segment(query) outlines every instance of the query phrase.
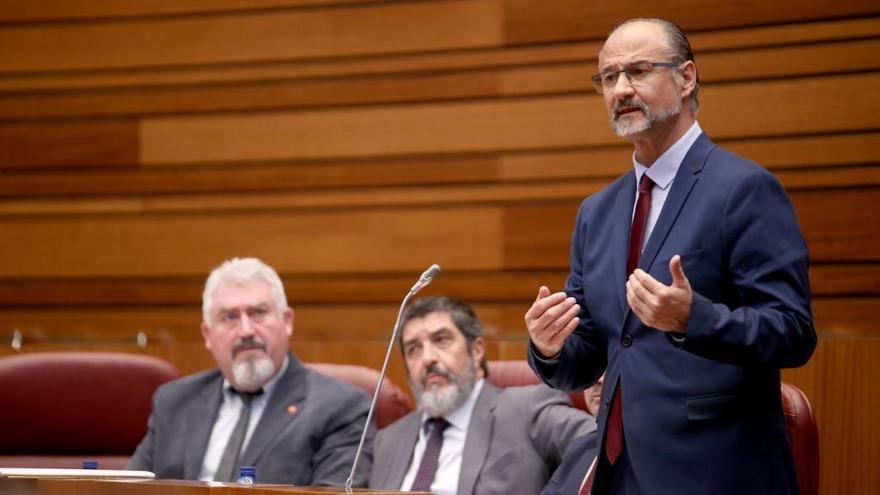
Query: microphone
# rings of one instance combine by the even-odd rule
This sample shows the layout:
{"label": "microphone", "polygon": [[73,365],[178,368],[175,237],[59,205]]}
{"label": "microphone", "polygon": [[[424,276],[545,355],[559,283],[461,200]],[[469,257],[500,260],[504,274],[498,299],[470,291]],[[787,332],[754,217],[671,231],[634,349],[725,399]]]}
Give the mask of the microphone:
{"label": "microphone", "polygon": [[423,272],[418,281],[414,284],[410,290],[410,294],[412,295],[416,293],[426,286],[430,284],[434,277],[441,271],[441,267],[437,264],[432,264],[428,269]]}
{"label": "microphone", "polygon": [[390,356],[399,332],[402,313],[410,298],[422,289],[431,283],[434,277],[441,271],[441,267],[437,264],[432,264],[428,269],[423,272],[419,279],[412,287],[406,295],[401,303],[380,374],[372,399],[367,418],[357,450],[350,474],[346,481],[345,485],[346,493],[353,493],[352,487],[355,474],[368,429],[369,424],[374,414],[379,394],[386,374]]}

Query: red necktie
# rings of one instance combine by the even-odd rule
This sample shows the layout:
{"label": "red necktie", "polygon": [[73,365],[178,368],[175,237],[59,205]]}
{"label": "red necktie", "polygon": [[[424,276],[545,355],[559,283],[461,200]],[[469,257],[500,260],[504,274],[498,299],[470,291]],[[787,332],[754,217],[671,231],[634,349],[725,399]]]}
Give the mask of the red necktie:
{"label": "red necktie", "polygon": [[[627,269],[627,275],[631,274],[639,264],[644,233],[651,202],[651,189],[655,183],[644,173],[639,184],[637,200],[631,228]],[[614,464],[622,452],[623,446],[621,392],[622,384],[619,380],[612,397],[611,407],[608,418],[605,441],[605,452],[610,464]]]}

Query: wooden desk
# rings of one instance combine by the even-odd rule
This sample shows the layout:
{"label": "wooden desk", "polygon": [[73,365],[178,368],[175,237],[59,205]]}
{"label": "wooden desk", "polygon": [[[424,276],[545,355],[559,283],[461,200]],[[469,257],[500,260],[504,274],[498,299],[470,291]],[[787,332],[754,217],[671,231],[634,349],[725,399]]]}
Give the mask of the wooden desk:
{"label": "wooden desk", "polygon": [[[0,483],[0,493],[7,495],[282,495],[313,495],[346,494],[345,488],[315,487],[299,487],[275,484],[261,484],[246,486],[228,483],[168,480],[78,479],[54,478],[1,478]],[[359,495],[398,495],[404,492],[371,490],[355,488],[353,492]],[[412,492],[408,495],[431,495],[426,492]]]}

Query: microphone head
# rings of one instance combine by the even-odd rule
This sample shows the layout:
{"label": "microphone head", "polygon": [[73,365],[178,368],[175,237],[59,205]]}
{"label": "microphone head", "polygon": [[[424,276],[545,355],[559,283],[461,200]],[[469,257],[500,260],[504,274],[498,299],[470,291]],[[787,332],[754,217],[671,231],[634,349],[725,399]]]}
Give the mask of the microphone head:
{"label": "microphone head", "polygon": [[437,264],[433,264],[422,274],[421,279],[427,281],[431,280],[441,271],[441,267]]}
{"label": "microphone head", "polygon": [[433,264],[426,270],[423,273],[417,282],[413,286],[410,291],[412,295],[414,294],[429,284],[436,275],[441,271],[441,267],[437,264]]}

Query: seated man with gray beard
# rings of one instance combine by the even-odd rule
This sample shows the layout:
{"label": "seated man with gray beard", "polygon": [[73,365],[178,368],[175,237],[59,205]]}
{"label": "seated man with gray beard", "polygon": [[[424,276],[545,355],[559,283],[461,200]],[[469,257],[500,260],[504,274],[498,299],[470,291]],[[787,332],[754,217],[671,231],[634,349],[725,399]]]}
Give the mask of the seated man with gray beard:
{"label": "seated man with gray beard", "polygon": [[374,448],[374,463],[370,478],[370,488],[411,491],[431,491],[434,495],[515,494],[536,494],[540,492],[561,460],[569,440],[596,428],[594,420],[584,412],[572,407],[568,396],[543,385],[499,389],[486,381],[488,370],[485,360],[485,343],[479,321],[470,306],[446,297],[431,297],[417,301],[407,308],[402,317],[400,341],[410,385],[419,409],[377,433]]}
{"label": "seated man with gray beard", "polygon": [[[212,353],[218,368],[179,379],[162,386],[155,393],[148,431],[128,465],[129,469],[153,471],[158,478],[235,481],[241,466],[256,466],[256,482],[304,485],[343,485],[348,477],[368,414],[369,398],[362,390],[307,369],[289,349],[289,340],[293,331],[294,312],[288,305],[281,280],[272,268],[256,258],[236,258],[224,262],[209,275],[203,294],[203,319],[201,331],[207,349]],[[372,424],[354,481],[355,487],[366,484],[372,457],[370,447],[375,428]]]}

